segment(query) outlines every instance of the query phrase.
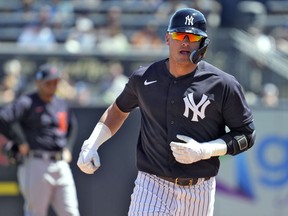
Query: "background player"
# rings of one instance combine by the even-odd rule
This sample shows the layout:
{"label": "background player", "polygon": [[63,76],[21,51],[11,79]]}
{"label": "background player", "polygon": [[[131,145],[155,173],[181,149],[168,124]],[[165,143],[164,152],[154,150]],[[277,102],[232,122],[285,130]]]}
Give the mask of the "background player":
{"label": "background player", "polygon": [[36,81],[37,91],[27,95],[22,96],[18,99],[2,108],[0,112],[0,132],[8,138],[19,144],[19,149],[20,153],[24,158],[23,163],[18,166],[18,179],[21,191],[24,198],[24,216],[46,216],[50,202],[58,216],[77,216],[79,215],[76,191],[73,177],[68,163],[72,160],[71,152],[77,130],[77,124],[76,119],[69,110],[65,101],[55,96],[55,94],[61,74],[57,68],[49,65],[42,65],[36,75]]}
{"label": "background player", "polygon": [[[253,146],[255,139],[255,133],[252,114],[245,100],[241,86],[235,78],[206,62],[202,60],[205,55],[209,41],[206,30],[206,20],[202,13],[191,8],[185,8],[177,11],[171,16],[166,36],[166,43],[169,47],[169,58],[154,63],[146,67],[141,67],[132,74],[124,90],[112,105],[105,111],[88,139],[83,143],[77,164],[82,171],[88,174],[94,173],[100,167],[100,162],[97,150],[101,145],[117,132],[132,110],[139,106],[141,115],[141,125],[137,148],[137,162],[138,174],[132,196],[128,215],[148,215],[209,216],[213,215],[216,184],[215,178],[220,166],[218,157],[226,154],[235,155],[247,150]],[[225,131],[225,126],[229,128],[229,132]]]}

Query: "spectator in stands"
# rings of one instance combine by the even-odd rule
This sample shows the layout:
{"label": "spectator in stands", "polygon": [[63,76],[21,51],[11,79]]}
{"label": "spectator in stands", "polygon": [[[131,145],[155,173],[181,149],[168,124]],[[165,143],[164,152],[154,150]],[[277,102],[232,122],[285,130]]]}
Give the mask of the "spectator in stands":
{"label": "spectator in stands", "polygon": [[121,25],[121,22],[122,10],[120,6],[114,5],[113,7],[113,5],[109,8],[108,9],[106,17],[106,25],[115,25],[113,24]]}
{"label": "spectator in stands", "polygon": [[[143,1],[135,0],[122,0],[123,4],[124,5],[130,7],[133,14],[136,11],[138,12],[140,8],[140,10],[145,13],[146,12],[153,12],[158,8],[160,4],[162,4],[164,0],[141,0]],[[136,9],[135,11],[133,10],[135,7]]]}
{"label": "spectator in stands", "polygon": [[124,34],[121,21],[122,11],[121,7],[116,5],[112,5],[111,7],[107,9],[105,20],[103,24],[98,30],[98,38],[97,47],[100,51],[105,52],[122,52],[126,51],[130,47],[129,38]]}
{"label": "spectator in stands", "polygon": [[124,69],[121,63],[119,62],[111,62],[108,66],[108,72],[102,82],[100,88],[100,93],[102,96],[103,101],[105,104],[109,104],[115,100],[122,91],[124,88],[128,80],[128,78],[124,73]]}
{"label": "spectator in stands", "polygon": [[266,107],[274,107],[278,106],[279,102],[279,90],[277,86],[275,84],[271,83],[267,83],[263,86],[262,97],[262,104]]}
{"label": "spectator in stands", "polygon": [[57,43],[56,39],[49,22],[50,22],[50,12],[49,7],[45,6],[41,8],[37,18],[34,22],[24,28],[17,41],[18,45],[22,47],[25,47],[31,49],[43,48],[48,49],[52,49],[56,47]]}
{"label": "spectator in stands", "polygon": [[16,9],[17,13],[22,13],[22,14],[21,18],[22,17],[24,21],[28,21],[32,19],[33,19],[34,16],[37,10],[37,6],[35,4],[34,0],[21,0],[21,2],[19,6],[20,7]]}
{"label": "spectator in stands", "polygon": [[24,47],[26,47],[30,49],[35,49],[40,48],[42,47],[46,49],[50,49],[55,47],[57,42],[56,41],[55,37],[52,31],[49,27],[37,22],[34,23],[26,27],[19,37],[17,42],[19,46]]}
{"label": "spectator in stands", "polygon": [[127,51],[130,47],[129,39],[128,38],[124,33],[122,30],[122,26],[116,23],[113,23],[109,25],[108,24],[107,28],[103,29],[100,35],[99,36],[99,42],[97,46],[102,52],[115,53],[123,52]]}
{"label": "spectator in stands", "polygon": [[59,79],[58,87],[56,93],[56,95],[60,97],[61,98],[65,99],[68,103],[73,103],[76,98],[76,89],[73,82],[72,81],[68,72],[64,68],[62,71],[62,76],[60,80]]}
{"label": "spectator in stands", "polygon": [[288,54],[288,27],[286,26],[277,26],[272,30],[270,34],[274,39],[275,41],[275,45],[276,49],[282,53],[282,55],[287,56]]}
{"label": "spectator in stands", "polygon": [[76,18],[76,23],[74,28],[72,28],[68,36],[67,37],[65,44],[66,49],[71,52],[76,52],[83,49],[87,50],[91,50],[95,48],[97,40],[97,36],[96,31],[94,27],[93,21],[87,17],[83,16]]}
{"label": "spectator in stands", "polygon": [[13,59],[12,59],[5,64],[4,69],[4,76],[2,80],[1,79],[0,92],[1,104],[5,104],[11,102],[21,94],[19,93],[23,90],[24,84],[24,79],[22,75],[21,74],[22,70],[22,66],[19,60]]}
{"label": "spectator in stands", "polygon": [[76,94],[75,105],[82,106],[88,106],[92,104],[91,93],[91,89],[90,91],[89,84],[87,82],[83,81],[79,81],[75,83]]}
{"label": "spectator in stands", "polygon": [[155,13],[156,20],[157,20],[162,23],[163,22],[166,24],[169,19],[170,16],[178,9],[182,8],[186,8],[190,6],[191,5],[185,2],[180,1],[182,0],[166,0],[168,1],[164,1],[160,4]]}
{"label": "spectator in stands", "polygon": [[61,28],[66,25],[68,26],[73,22],[74,18],[74,9],[73,4],[71,1],[65,0],[51,0],[50,6],[51,10],[51,21],[53,25],[53,27],[60,28]]}
{"label": "spectator in stands", "polygon": [[254,44],[259,51],[263,53],[265,53],[275,50],[275,40],[272,36],[268,35],[265,33],[263,28],[261,27],[254,26],[250,26],[247,31],[250,33],[253,38],[254,42]]}
{"label": "spectator in stands", "polygon": [[155,48],[160,48],[164,46],[165,45],[163,37],[163,41],[158,34],[157,30],[157,26],[153,23],[151,22],[138,31],[134,32],[130,39],[131,43],[134,48],[146,49]]}
{"label": "spectator in stands", "polygon": [[198,9],[198,10],[203,12],[204,15],[207,19],[207,23],[212,27],[218,27],[221,23],[221,17],[222,7],[218,0],[194,0],[196,1],[192,1],[193,8]]}

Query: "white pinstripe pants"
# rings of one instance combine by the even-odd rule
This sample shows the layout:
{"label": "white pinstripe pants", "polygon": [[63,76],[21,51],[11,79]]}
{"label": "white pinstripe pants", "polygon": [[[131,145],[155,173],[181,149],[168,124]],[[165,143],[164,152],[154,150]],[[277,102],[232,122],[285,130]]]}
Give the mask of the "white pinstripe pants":
{"label": "white pinstripe pants", "polygon": [[164,180],[154,175],[139,171],[135,182],[135,186],[131,197],[131,201],[129,209],[128,216],[213,216],[215,196],[216,186],[215,176],[206,181],[202,180],[193,186],[179,186],[173,183]]}

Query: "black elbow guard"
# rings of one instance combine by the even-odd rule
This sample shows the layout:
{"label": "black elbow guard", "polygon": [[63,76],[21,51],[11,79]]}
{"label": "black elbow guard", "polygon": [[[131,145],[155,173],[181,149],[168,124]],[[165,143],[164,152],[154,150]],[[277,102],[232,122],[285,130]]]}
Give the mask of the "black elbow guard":
{"label": "black elbow guard", "polygon": [[254,125],[255,124],[251,123],[250,124],[244,127],[239,130],[235,131],[231,131],[223,136],[224,137],[220,137],[226,142],[227,146],[227,154],[234,155],[236,155],[247,150],[253,146],[256,138],[256,134],[255,130]]}

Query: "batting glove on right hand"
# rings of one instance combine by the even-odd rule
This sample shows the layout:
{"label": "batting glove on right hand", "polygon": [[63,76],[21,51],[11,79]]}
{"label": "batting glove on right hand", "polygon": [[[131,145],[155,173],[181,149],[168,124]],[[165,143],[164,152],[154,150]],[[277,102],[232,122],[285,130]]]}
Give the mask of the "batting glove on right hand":
{"label": "batting glove on right hand", "polygon": [[98,154],[97,149],[93,148],[93,144],[90,144],[87,139],[83,144],[81,150],[79,154],[79,159],[78,157],[77,165],[80,169],[83,172],[87,174],[93,174],[100,166],[100,159]]}

